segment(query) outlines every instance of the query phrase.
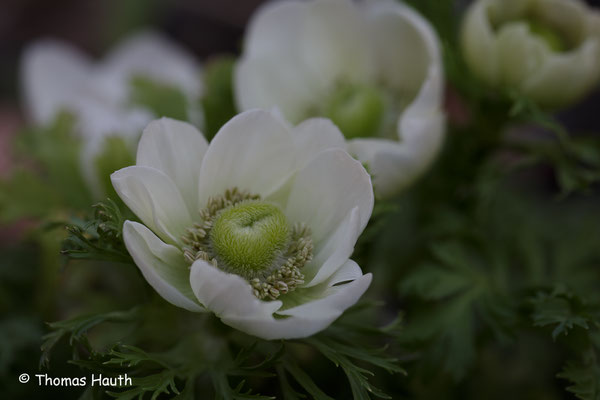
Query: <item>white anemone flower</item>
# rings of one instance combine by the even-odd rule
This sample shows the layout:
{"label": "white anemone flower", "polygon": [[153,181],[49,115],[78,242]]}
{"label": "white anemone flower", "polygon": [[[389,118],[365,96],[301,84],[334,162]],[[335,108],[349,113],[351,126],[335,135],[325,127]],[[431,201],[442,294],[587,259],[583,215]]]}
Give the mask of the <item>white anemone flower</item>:
{"label": "white anemone flower", "polygon": [[553,108],[567,105],[574,102],[594,88],[600,77],[600,13],[588,7],[583,1],[575,0],[478,0],[471,5],[463,22],[462,33],[462,48],[468,65],[482,80],[495,87],[504,87],[516,90],[543,106]]}
{"label": "white anemone flower", "polygon": [[126,247],[149,284],[165,299],[175,305],[194,312],[209,311],[214,313],[227,325],[265,339],[296,338],[309,336],[325,328],[357,301],[370,285],[372,274],[363,274],[360,267],[350,259],[356,240],[370,218],[374,199],[370,178],[363,166],[343,150],[343,136],[331,122],[325,119],[310,119],[292,129],[272,112],[253,110],[238,115],[223,126],[209,145],[201,133],[190,124],[165,118],[150,123],[143,132],[138,148],[136,164],[113,173],[111,179],[118,194],[143,223],[126,221],[122,230]]}
{"label": "white anemone flower", "polygon": [[133,155],[141,130],[152,120],[159,117],[146,107],[132,103],[133,89],[133,79],[140,78],[178,90],[186,97],[188,119],[198,123],[203,119],[198,103],[202,88],[200,67],[192,55],[173,42],[154,32],[144,31],[125,39],[102,60],[97,62],[70,45],[54,39],[41,39],[26,48],[23,56],[21,76],[25,111],[30,121],[40,126],[49,125],[60,111],[67,111],[76,117],[76,131],[82,137],[83,149],[81,159],[82,170],[92,190],[98,196],[102,195],[98,174],[95,168],[95,158],[107,148],[107,138],[118,138],[126,143]]}
{"label": "white anemone flower", "polygon": [[438,38],[429,23],[410,7],[393,0],[352,1],[348,0],[289,0],[269,3],[259,9],[250,22],[245,39],[244,52],[236,67],[234,86],[237,105],[241,110],[276,107],[293,124],[309,117],[324,116],[333,120],[347,138],[347,150],[365,164],[372,174],[375,192],[378,197],[389,197],[411,184],[433,161],[442,144],[445,120],[442,108],[444,76]]}

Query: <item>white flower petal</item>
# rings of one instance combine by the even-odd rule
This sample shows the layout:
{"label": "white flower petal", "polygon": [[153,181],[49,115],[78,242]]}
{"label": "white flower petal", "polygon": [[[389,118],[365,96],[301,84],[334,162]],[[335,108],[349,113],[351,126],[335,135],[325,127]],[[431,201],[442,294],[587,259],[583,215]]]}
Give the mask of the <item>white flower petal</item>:
{"label": "white flower petal", "polygon": [[312,261],[303,267],[302,272],[305,276],[306,283],[303,287],[312,287],[325,281],[341,267],[348,259],[352,254],[356,242],[360,233],[360,217],[358,207],[354,207],[346,216],[342,222],[338,227],[323,243],[319,243],[315,246],[314,257]]}
{"label": "white flower petal", "polygon": [[256,10],[250,21],[245,35],[244,48],[244,53],[254,56],[268,56],[274,53],[285,52],[289,52],[295,42],[296,44],[304,27],[304,21],[308,15],[308,4],[300,1],[280,1],[265,3]]}
{"label": "white flower petal", "polygon": [[328,281],[328,285],[329,287],[356,280],[363,276],[362,270],[358,264],[352,260],[347,260],[347,262],[340,268],[336,272]]}
{"label": "white flower petal", "polygon": [[191,124],[167,118],[163,118],[152,122],[145,128],[138,146],[136,165],[153,167],[165,173],[178,187],[189,210],[193,214],[198,208],[198,184],[202,159],[208,147],[208,143],[202,134]]}
{"label": "white flower petal", "polygon": [[[355,304],[368,288],[372,280],[372,274],[368,273],[348,283],[329,286],[325,291],[322,298],[291,308],[276,313],[279,315],[285,315],[292,318],[281,320],[297,327],[294,337],[305,337],[313,334],[325,328],[341,315],[347,308]],[[356,262],[349,260],[340,270],[340,275],[335,277],[345,280],[356,272]]]}
{"label": "white flower petal", "polygon": [[296,123],[305,118],[312,104],[324,95],[323,87],[319,86],[306,69],[302,67],[302,63],[297,53],[288,55],[284,54],[271,57],[255,57],[249,56],[241,59],[236,65],[234,75],[234,84],[235,94],[238,110],[248,110],[257,108],[268,109],[277,106],[291,122]]}
{"label": "white flower petal", "polygon": [[586,31],[586,21],[590,14],[593,10],[588,8],[585,2],[579,1],[551,0],[542,0],[532,3],[531,13],[535,18],[552,27],[565,36],[570,43],[580,43],[585,40],[588,33]]}
{"label": "white flower petal", "polygon": [[411,8],[397,1],[384,1],[365,2],[365,9],[372,38],[372,44],[379,69],[380,76],[385,83],[399,92],[409,96],[416,95],[427,76],[427,72],[431,64],[441,64],[441,56],[437,37],[433,28],[423,17]]}
{"label": "white flower petal", "polygon": [[172,304],[194,312],[205,311],[196,301],[189,282],[189,269],[184,260],[182,253],[178,248],[164,243],[145,226],[136,222],[126,221],[123,227],[123,236],[126,247],[145,278],[152,287],[165,299]]}
{"label": "white flower petal", "polygon": [[341,149],[329,149],[319,153],[312,161],[297,173],[290,194],[285,213],[290,223],[305,222],[311,229],[314,242],[319,243],[327,238],[339,225],[354,206],[359,208],[359,231],[362,232],[370,217],[374,201],[370,177],[361,164]]}
{"label": "white flower petal", "polygon": [[315,76],[319,78],[321,85],[332,87],[336,81],[344,81],[358,83],[366,83],[374,78],[375,67],[368,36],[364,33],[366,29],[366,22],[358,9],[353,2],[344,0],[318,0],[306,3],[308,14],[304,20],[304,27],[299,40],[300,44],[300,50],[307,65]]}
{"label": "white flower petal", "polygon": [[[523,84],[523,91],[541,104],[549,106],[559,106],[571,103],[579,99],[591,87],[598,82],[600,75],[600,39],[587,41],[575,51],[567,53],[557,53],[548,57],[542,67]],[[569,79],[568,85],[564,84],[565,78]]]}
{"label": "white flower petal", "polygon": [[247,190],[265,197],[277,190],[292,175],[295,164],[294,145],[291,133],[285,125],[281,123],[279,119],[267,111],[253,110],[239,114],[223,126],[211,142],[203,160],[200,174],[199,207],[205,207],[208,197],[222,194],[228,189],[236,187],[242,190]]}
{"label": "white flower petal", "polygon": [[549,56],[550,50],[543,40],[531,34],[529,27],[524,21],[505,23],[500,29],[497,35],[497,47],[499,58],[498,58],[501,77],[499,78],[502,82],[510,87],[519,87],[525,79],[533,74],[537,74],[545,59]]}
{"label": "white flower petal", "polygon": [[[227,273],[202,260],[197,260],[191,265],[190,284],[197,299],[205,307],[213,312],[226,323],[225,319],[229,318],[261,321],[273,319],[272,314],[281,307],[281,301],[272,301],[268,302],[259,300],[252,292],[252,288],[247,281],[237,275]],[[263,337],[254,332],[231,325],[237,328],[257,336]]]}
{"label": "white flower petal", "polygon": [[53,120],[58,112],[64,109],[72,110],[77,103],[80,96],[78,92],[89,76],[91,68],[90,60],[77,50],[65,44],[49,39],[34,43],[26,48],[22,61],[21,72],[25,103],[25,108],[33,121],[38,124],[48,124]]}
{"label": "white flower petal", "polygon": [[[190,278],[191,285],[197,298],[206,308],[211,310],[226,324],[242,331],[267,340],[278,339],[287,339],[307,337],[324,329],[342,314],[344,310],[354,304],[367,289],[371,281],[371,274],[367,274],[347,284],[325,288],[324,297],[299,306],[276,313],[288,317],[281,319],[277,319],[272,316],[281,306],[281,301],[273,301],[267,302],[259,300],[252,294],[250,285],[239,276],[226,273],[204,261],[198,260],[192,266]],[[355,272],[354,265],[344,269],[343,280],[351,275],[351,271]]]}
{"label": "white flower petal", "polygon": [[388,198],[393,196],[413,182],[421,175],[434,160],[442,145],[445,122],[444,116],[438,113],[410,120],[413,132],[421,135],[414,138],[411,142],[399,143],[382,139],[356,139],[348,143],[349,151],[368,165],[369,170],[373,177],[373,187],[378,198]]}
{"label": "white flower petal", "polygon": [[376,195],[381,198],[389,198],[410,184],[428,168],[438,154],[443,142],[445,127],[445,117],[441,109],[441,105],[443,85],[443,77],[440,65],[432,64],[429,68],[428,76],[415,99],[399,118],[398,125],[399,142],[382,139],[355,139],[348,142],[348,151],[367,165],[373,177],[373,184]]}
{"label": "white flower petal", "polygon": [[154,168],[142,166],[133,166],[124,168],[115,172],[111,176],[111,180],[116,191],[120,197],[125,203],[142,221],[146,225],[167,243],[174,244],[181,242],[181,237],[193,221],[178,189],[170,178],[162,172]]}
{"label": "white flower petal", "polygon": [[345,140],[343,135],[339,129],[331,120],[324,118],[311,118],[294,127],[292,132],[297,154],[297,168],[302,168],[309,162],[321,151],[331,148],[338,148],[345,149]]}
{"label": "white flower petal", "polygon": [[461,42],[464,56],[470,68],[485,81],[493,85],[498,83],[499,76],[498,63],[498,57],[496,47],[496,42],[493,29],[489,21],[488,14],[488,9],[490,2],[484,1],[478,1],[471,6],[467,11],[462,25]]}
{"label": "white flower petal", "polygon": [[165,84],[171,85],[179,89],[190,98],[197,98],[201,95],[202,85],[200,77],[200,68],[193,56],[176,43],[155,32],[145,31],[136,34],[119,43],[104,60],[98,72],[99,78],[104,85],[109,85],[105,90],[110,90],[115,98],[125,100],[128,95],[130,79],[135,75],[141,75]]}

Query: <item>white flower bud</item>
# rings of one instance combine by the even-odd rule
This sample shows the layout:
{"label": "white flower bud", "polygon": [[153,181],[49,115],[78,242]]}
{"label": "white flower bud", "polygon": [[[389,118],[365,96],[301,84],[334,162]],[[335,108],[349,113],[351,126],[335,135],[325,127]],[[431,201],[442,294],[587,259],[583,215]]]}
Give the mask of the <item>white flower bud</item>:
{"label": "white flower bud", "polygon": [[516,90],[543,106],[551,108],[566,106],[578,100],[595,86],[600,77],[600,14],[578,0],[480,0],[473,3],[467,11],[462,28],[462,48],[467,63],[474,73],[491,86]]}

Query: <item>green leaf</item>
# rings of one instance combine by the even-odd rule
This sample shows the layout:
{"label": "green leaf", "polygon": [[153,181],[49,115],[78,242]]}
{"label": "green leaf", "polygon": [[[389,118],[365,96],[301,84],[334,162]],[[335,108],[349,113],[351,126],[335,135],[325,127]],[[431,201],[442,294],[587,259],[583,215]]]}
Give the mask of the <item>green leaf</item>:
{"label": "green leaf", "polygon": [[568,385],[567,390],[572,393],[578,398],[582,400],[600,400],[600,368],[597,364],[589,365],[585,365],[571,361],[565,365],[565,366],[561,372],[557,374],[557,377],[568,380],[573,384],[569,386]]}
{"label": "green leaf", "polygon": [[109,197],[119,198],[113,187],[110,179],[110,175],[117,170],[135,164],[135,155],[133,150],[129,144],[125,141],[123,137],[114,135],[116,136],[109,136],[104,138],[101,149],[96,155],[94,159],[95,172],[103,192]]}
{"label": "green leaf", "polygon": [[217,369],[210,374],[216,394],[216,399],[223,400],[243,400],[247,399],[264,400],[271,400],[276,398],[269,396],[265,396],[258,394],[253,394],[251,389],[244,390],[245,382],[243,379],[234,389],[230,385],[226,373]]}
{"label": "green leaf", "polygon": [[[122,228],[126,219],[121,211],[118,204],[108,198],[106,202],[98,203],[94,205],[94,216],[87,221],[77,221],[66,226],[69,235],[63,242],[61,253],[72,259],[86,259],[119,262],[133,264],[131,257],[128,252],[123,241],[122,234]],[[128,215],[132,215],[128,209],[127,211]],[[132,216],[127,219],[136,219]]]}
{"label": "green leaf", "polygon": [[554,325],[552,336],[554,340],[561,334],[566,335],[577,326],[588,331],[592,318],[587,307],[578,297],[555,291],[551,294],[540,292],[530,301],[533,307],[532,317],[534,326],[545,327],[543,326]]}
{"label": "green leaf", "polygon": [[81,174],[80,159],[80,141],[75,134],[75,118],[67,113],[59,113],[50,126],[24,130],[16,137],[15,150],[24,160],[23,165],[19,165],[9,179],[0,181],[0,221],[10,221],[25,217],[45,217],[62,209],[83,209],[91,203],[91,193]]}
{"label": "green leaf", "polygon": [[296,365],[297,364],[290,360],[285,360],[283,364],[286,371],[291,374],[294,378],[304,389],[308,393],[314,398],[318,400],[333,400],[333,398],[324,393],[314,382],[309,375]]}
{"label": "green leaf", "polygon": [[307,397],[303,394],[295,391],[289,382],[284,368],[279,365],[276,368],[284,400],[297,400],[306,399]]}
{"label": "green leaf", "polygon": [[158,117],[167,117],[184,121],[188,119],[188,114],[187,110],[188,102],[184,94],[177,88],[153,80],[149,77],[138,75],[131,78],[131,86],[132,92],[130,101],[134,104],[141,106],[150,110]]}
{"label": "green leaf", "polygon": [[310,344],[316,348],[327,358],[337,366],[342,368],[348,379],[355,399],[370,399],[370,393],[379,398],[390,399],[390,396],[370,383],[368,376],[374,376],[373,372],[358,366],[352,359],[357,359],[385,369],[390,373],[403,372],[403,369],[395,365],[396,359],[387,357],[383,351],[358,347],[353,348],[331,340],[321,339],[317,336],[311,338],[305,339],[306,343]]}
{"label": "green leaf", "polygon": [[211,60],[205,65],[204,76],[205,90],[202,104],[205,114],[205,133],[208,140],[212,139],[219,129],[236,114],[236,110],[233,93],[232,82],[233,70],[235,63],[235,58],[231,56],[222,56]]}
{"label": "green leaf", "polygon": [[437,300],[459,293],[473,286],[473,278],[461,271],[451,270],[435,264],[427,264],[422,266],[414,273],[408,276],[401,284],[401,290],[408,294],[414,294],[426,300]]}
{"label": "green leaf", "polygon": [[146,394],[151,393],[151,400],[155,400],[162,394],[180,394],[175,382],[175,378],[177,377],[177,371],[170,369],[164,369],[158,373],[142,377],[132,377],[132,388],[121,392],[107,391],[106,393],[111,396],[120,400],[130,400],[136,398],[141,398]]}
{"label": "green leaf", "polygon": [[41,347],[42,353],[40,360],[40,368],[44,366],[48,367],[51,352],[53,348],[63,337],[68,336],[71,347],[77,342],[81,342],[85,341],[85,336],[89,330],[98,325],[105,322],[129,322],[135,320],[139,309],[137,306],[127,311],[116,311],[98,314],[86,315],[79,316],[74,318],[48,324],[54,331],[44,335]]}

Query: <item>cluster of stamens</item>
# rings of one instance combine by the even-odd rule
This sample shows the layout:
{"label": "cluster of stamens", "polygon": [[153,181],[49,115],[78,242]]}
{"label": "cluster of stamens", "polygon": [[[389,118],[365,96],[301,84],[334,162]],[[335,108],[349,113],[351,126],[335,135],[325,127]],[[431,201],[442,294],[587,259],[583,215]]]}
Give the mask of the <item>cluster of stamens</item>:
{"label": "cluster of stamens", "polygon": [[[302,267],[313,259],[313,245],[310,233],[310,229],[303,224],[297,223],[291,227],[284,249],[274,258],[274,262],[263,270],[250,273],[243,276],[250,284],[256,297],[263,299],[273,300],[284,294],[291,292],[304,282],[304,276],[301,271]],[[204,260],[227,272],[241,275],[239,269],[220,260],[211,242],[211,231],[220,212],[241,203],[256,200],[260,200],[260,196],[248,193],[234,188],[226,191],[223,195],[209,198],[206,207],[199,212],[200,216],[199,221],[187,230],[182,239],[185,245],[182,250],[184,257],[190,264],[199,259]]]}

